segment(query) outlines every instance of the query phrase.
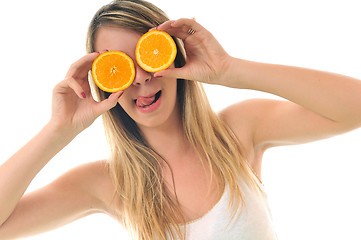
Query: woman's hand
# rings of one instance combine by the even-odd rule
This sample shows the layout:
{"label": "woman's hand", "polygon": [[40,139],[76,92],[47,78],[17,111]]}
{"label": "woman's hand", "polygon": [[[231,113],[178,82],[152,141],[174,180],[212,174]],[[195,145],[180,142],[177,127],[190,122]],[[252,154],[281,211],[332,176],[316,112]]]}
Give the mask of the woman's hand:
{"label": "woman's hand", "polygon": [[227,72],[230,66],[232,59],[226,52],[213,35],[193,19],[181,19],[174,21],[168,21],[158,26],[156,29],[166,31],[171,35],[182,39],[184,43],[187,57],[186,65],[182,68],[168,69],[155,73],[154,76],[165,76],[199,81],[207,83],[225,85],[223,79],[225,72]]}
{"label": "woman's hand", "polygon": [[100,53],[94,52],[83,57],[71,65],[64,80],[57,84],[53,91],[52,113],[51,122],[55,125],[57,129],[65,129],[69,131],[73,134],[77,134],[92,124],[97,117],[108,110],[116,106],[119,97],[122,95],[123,91],[111,94],[109,98],[100,102],[96,102],[92,97],[88,79],[88,73],[91,68],[93,62]]}

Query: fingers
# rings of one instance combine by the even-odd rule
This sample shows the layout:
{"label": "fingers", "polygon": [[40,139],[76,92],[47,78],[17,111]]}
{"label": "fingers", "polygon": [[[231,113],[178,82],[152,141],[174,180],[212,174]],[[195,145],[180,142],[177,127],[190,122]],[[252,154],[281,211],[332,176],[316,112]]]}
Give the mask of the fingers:
{"label": "fingers", "polygon": [[191,28],[197,32],[198,31],[200,31],[204,29],[194,18],[190,19],[184,18],[182,18],[172,22],[171,25],[173,27],[189,27],[184,29],[187,31],[188,35],[189,33],[189,28]]}
{"label": "fingers", "polygon": [[189,19],[184,18],[174,21],[168,21],[158,26],[156,29],[168,32],[169,34],[179,38],[183,40],[187,40],[186,39],[202,32],[205,30],[200,24],[195,21],[195,19]]}
{"label": "fingers", "polygon": [[120,92],[113,93],[106,99],[96,104],[95,108],[94,109],[96,115],[99,116],[105,112],[116,106],[118,102],[118,100],[122,95],[124,91],[118,91]]}
{"label": "fingers", "polygon": [[86,95],[84,90],[80,84],[74,79],[76,78],[68,78],[70,79],[66,79],[66,81],[68,85],[76,94],[79,98],[84,99],[86,98]]}
{"label": "fingers", "polygon": [[[102,52],[101,53],[97,52],[93,52],[84,56],[77,61],[72,64],[69,69],[64,82],[61,86],[64,88],[69,87],[74,91],[79,98],[85,99],[86,97],[90,92],[90,87],[88,83],[88,73],[91,68],[94,61]],[[107,50],[103,51],[104,52]]]}
{"label": "fingers", "polygon": [[184,79],[191,80],[191,78],[189,72],[185,69],[184,69],[185,67],[181,68],[170,68],[157,72],[154,73],[154,77],[158,77],[156,78],[163,77],[171,78]]}
{"label": "fingers", "polygon": [[94,61],[99,55],[101,53],[97,52],[93,52],[84,56],[77,61],[73,63],[70,67],[66,76],[68,77],[72,77],[76,78],[83,77],[88,74],[88,72],[91,68]]}

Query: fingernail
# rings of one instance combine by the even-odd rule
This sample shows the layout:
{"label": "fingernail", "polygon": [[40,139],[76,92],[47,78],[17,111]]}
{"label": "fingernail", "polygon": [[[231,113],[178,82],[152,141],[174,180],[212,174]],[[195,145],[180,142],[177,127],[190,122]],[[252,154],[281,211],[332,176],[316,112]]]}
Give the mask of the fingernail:
{"label": "fingernail", "polygon": [[157,78],[161,78],[163,76],[161,75],[157,72],[153,74],[153,77]]}
{"label": "fingernail", "polygon": [[118,99],[122,96],[124,91],[120,91],[114,94],[118,94],[120,95],[116,98]]}
{"label": "fingernail", "polygon": [[82,91],[81,95],[83,98],[84,100],[86,98],[86,94],[83,92]]}

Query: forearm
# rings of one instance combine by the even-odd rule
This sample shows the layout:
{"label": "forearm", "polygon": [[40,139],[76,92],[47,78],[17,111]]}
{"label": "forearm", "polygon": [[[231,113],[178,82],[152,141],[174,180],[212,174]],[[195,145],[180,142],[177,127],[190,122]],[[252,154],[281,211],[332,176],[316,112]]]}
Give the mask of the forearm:
{"label": "forearm", "polygon": [[33,179],[38,173],[48,162],[53,157],[66,145],[75,137],[70,134],[64,134],[63,132],[55,130],[49,123],[32,139],[9,159],[0,166],[0,225],[5,222],[12,212]]}
{"label": "forearm", "polygon": [[225,85],[232,87],[257,90],[274,94],[289,100],[305,107],[331,120],[347,124],[351,127],[361,126],[361,81],[356,79],[336,74],[297,67],[260,63],[237,59],[233,59],[230,69],[226,74],[227,78],[224,81]]}

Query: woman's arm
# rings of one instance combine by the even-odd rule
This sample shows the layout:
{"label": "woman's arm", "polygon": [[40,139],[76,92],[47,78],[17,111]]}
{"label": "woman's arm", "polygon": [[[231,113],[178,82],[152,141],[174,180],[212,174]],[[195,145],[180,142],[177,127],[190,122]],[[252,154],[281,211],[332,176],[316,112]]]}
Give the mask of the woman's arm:
{"label": "woman's arm", "polygon": [[[54,226],[57,221],[62,221],[64,215],[69,216],[83,212],[91,207],[88,203],[87,194],[76,194],[82,191],[74,180],[73,184],[68,184],[69,190],[61,184],[53,184],[22,199],[24,193],[33,179],[44,166],[63,148],[76,136],[95,121],[94,120],[104,112],[115,106],[122,92],[114,93],[107,99],[101,102],[97,102],[92,98],[88,80],[88,72],[91,68],[92,63],[99,53],[92,53],[81,58],[71,66],[64,80],[57,84],[53,91],[52,112],[51,120],[34,138],[10,158],[0,166],[0,240],[5,236],[21,235],[25,225],[18,222],[28,222],[33,224],[26,224],[27,231],[31,232],[31,228],[41,228],[45,223]],[[68,178],[64,178],[59,182],[68,182]],[[47,201],[43,206],[38,204]],[[89,181],[85,177],[82,181]],[[54,208],[58,211],[50,211]],[[15,234],[14,229],[18,229]]]}
{"label": "woman's arm", "polygon": [[158,26],[158,30],[163,30],[183,40],[187,55],[187,63],[183,68],[169,69],[155,73],[155,76],[163,76],[181,78],[236,88],[257,90],[274,94],[284,98],[290,101],[258,100],[251,100],[235,104],[224,110],[221,115],[229,124],[241,141],[260,155],[268,147],[281,145],[302,143],[327,137],[347,131],[361,126],[361,81],[346,76],[303,68],[253,62],[235,58],[228,55],[212,34],[192,19],[181,19],[174,21],[170,21]]}
{"label": "woman's arm", "polygon": [[256,100],[250,101],[246,104],[236,104],[226,111],[233,112],[233,116],[227,115],[235,121],[243,116],[246,110],[253,121],[254,135],[253,140],[255,145],[270,146],[308,142],[348,131],[361,126],[361,81],[343,75],[296,67],[252,62],[233,58],[223,81],[225,86],[257,90],[274,94],[289,100],[291,102]]}
{"label": "woman's arm", "polygon": [[8,160],[1,165],[0,170],[0,225],[2,225],[8,218],[11,214],[22,196],[33,179],[52,157],[56,155],[61,149],[71,141],[74,136],[67,136],[58,131],[54,130],[55,128],[50,124],[48,124],[31,140]]}
{"label": "woman's arm", "polygon": [[93,213],[102,212],[114,216],[113,210],[113,197],[114,189],[104,161],[98,161],[81,165],[67,172],[51,183],[42,188],[27,194],[20,199],[14,210],[6,221],[0,228],[0,239],[5,240],[23,238],[55,229],[78,219]]}

